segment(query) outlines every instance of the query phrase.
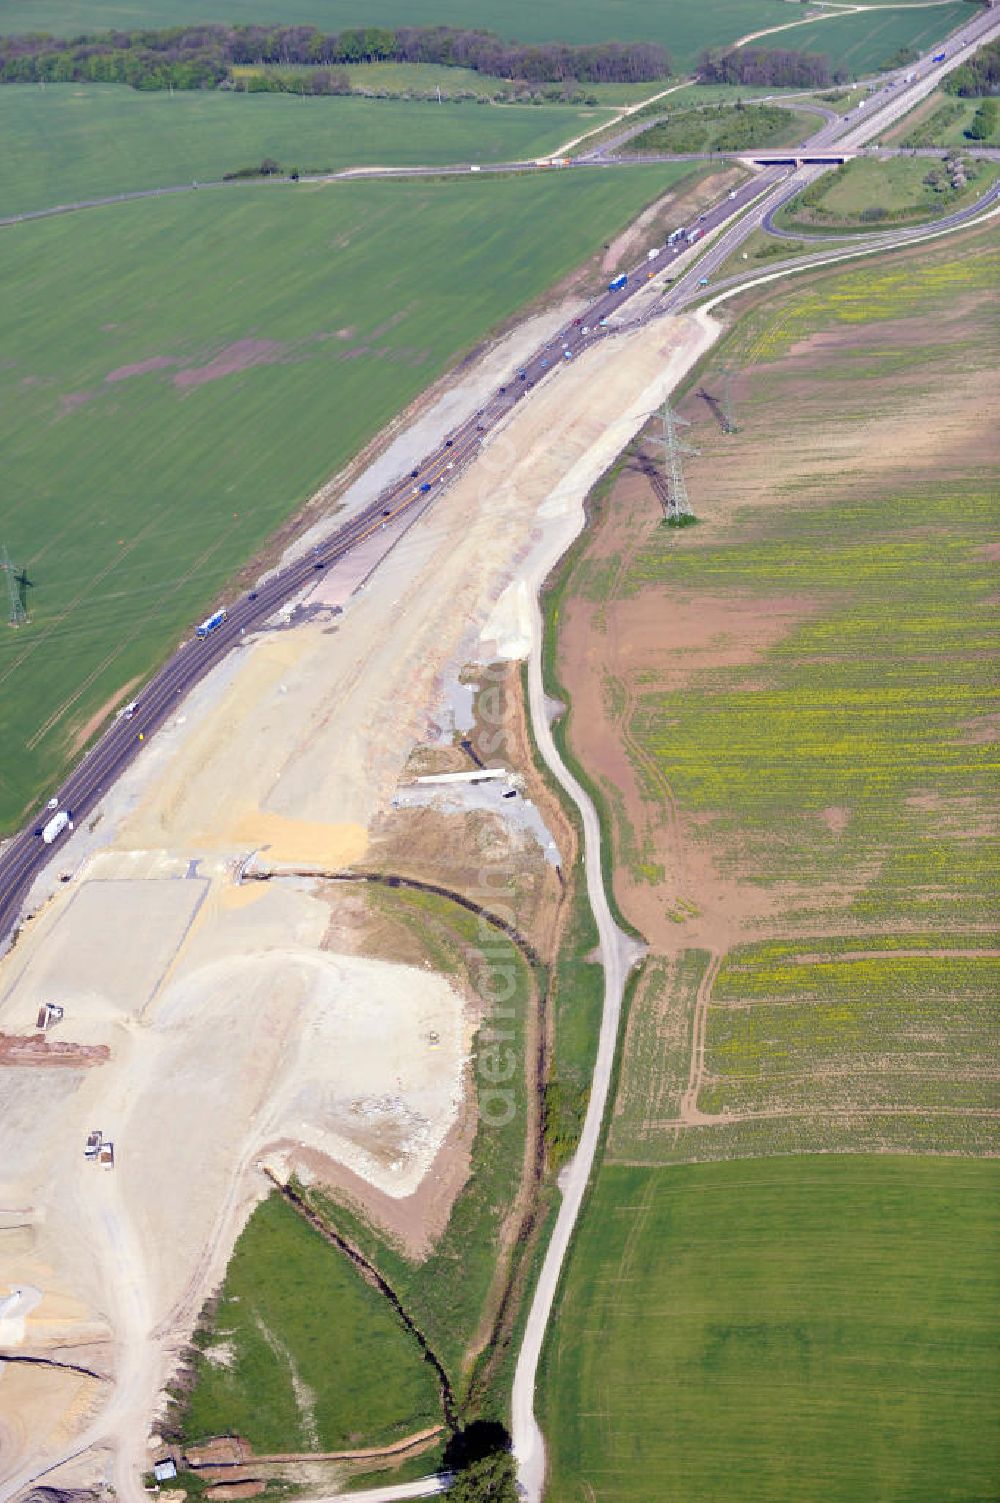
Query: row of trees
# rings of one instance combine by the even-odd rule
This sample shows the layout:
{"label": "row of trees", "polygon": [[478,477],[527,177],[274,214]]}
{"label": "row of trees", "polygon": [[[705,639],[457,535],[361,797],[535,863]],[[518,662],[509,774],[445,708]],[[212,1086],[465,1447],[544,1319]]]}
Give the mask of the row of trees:
{"label": "row of trees", "polygon": [[326,35],[311,27],[231,27],[208,25],[157,30],[113,31],[62,39],[42,34],[0,37],[0,82],[122,82],[137,88],[212,88],[226,79],[235,65],[306,65],[302,86],[309,92],[340,92],[331,82],[331,66],[373,61],[424,62],[464,68],[525,83],[600,82],[648,82],[669,76],[670,59],[661,46],[645,43],[609,43],[591,46],[552,44],[525,46],[505,41],[491,33],[450,28],[362,28]]}
{"label": "row of trees", "polygon": [[825,55],[778,49],[774,50],[744,48],[725,52],[709,51],[703,53],[698,66],[700,80],[706,83],[805,88],[820,88],[844,81],[846,77],[840,70],[831,71],[830,59]]}
{"label": "row of trees", "polygon": [[978,49],[969,60],[950,74],[943,83],[943,87],[947,92],[966,98],[1000,95],[1000,42],[992,42]]}

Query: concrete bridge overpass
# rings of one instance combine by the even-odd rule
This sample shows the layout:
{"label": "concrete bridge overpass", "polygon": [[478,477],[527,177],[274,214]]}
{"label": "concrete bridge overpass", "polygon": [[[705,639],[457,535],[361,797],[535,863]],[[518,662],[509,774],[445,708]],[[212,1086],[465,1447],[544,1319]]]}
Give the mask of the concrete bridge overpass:
{"label": "concrete bridge overpass", "polygon": [[746,153],[730,153],[740,160],[750,165],[768,166],[775,165],[786,165],[796,168],[812,165],[841,165],[862,153],[856,150],[832,150],[811,151],[804,149],[786,148],[782,150],[757,151]]}

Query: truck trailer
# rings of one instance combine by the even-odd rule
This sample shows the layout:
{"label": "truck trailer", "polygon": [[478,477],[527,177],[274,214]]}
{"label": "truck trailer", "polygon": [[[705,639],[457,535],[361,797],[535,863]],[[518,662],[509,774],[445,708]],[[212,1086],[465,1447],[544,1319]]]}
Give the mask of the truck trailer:
{"label": "truck trailer", "polygon": [[41,832],[43,841],[48,845],[53,844],[65,829],[72,827],[69,811],[61,810],[46,823]]}
{"label": "truck trailer", "polygon": [[206,637],[219,627],[225,621],[227,613],[225,608],[219,608],[197,627],[197,636],[202,638]]}

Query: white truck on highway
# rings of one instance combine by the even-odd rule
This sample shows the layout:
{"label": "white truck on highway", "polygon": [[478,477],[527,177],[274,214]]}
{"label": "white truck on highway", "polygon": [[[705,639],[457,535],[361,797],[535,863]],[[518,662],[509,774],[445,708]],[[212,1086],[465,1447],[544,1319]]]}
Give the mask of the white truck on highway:
{"label": "white truck on highway", "polygon": [[57,840],[64,830],[73,828],[69,812],[65,810],[60,810],[43,827],[41,834],[44,843],[51,845]]}

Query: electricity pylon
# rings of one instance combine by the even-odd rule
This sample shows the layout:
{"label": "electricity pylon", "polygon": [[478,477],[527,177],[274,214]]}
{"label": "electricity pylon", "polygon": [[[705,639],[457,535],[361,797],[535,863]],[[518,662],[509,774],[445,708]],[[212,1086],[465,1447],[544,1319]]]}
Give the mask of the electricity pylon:
{"label": "electricity pylon", "polygon": [[700,454],[700,450],[680,440],[677,433],[677,425],[690,426],[688,422],[671,408],[667,400],[661,409],[662,435],[650,441],[663,447],[667,486],[667,492],[664,504],[665,520],[672,525],[683,525],[682,518],[694,518],[689,501],[683,469],[682,455],[696,456]]}
{"label": "electricity pylon", "polygon": [[6,577],[8,589],[10,610],[8,619],[9,624],[16,627],[27,623],[28,616],[22,596],[23,575],[17,577],[10,559],[6,544],[4,544],[0,561],[0,566]]}
{"label": "electricity pylon", "polygon": [[723,395],[722,400],[723,432],[727,435],[732,435],[739,431],[738,425],[735,418],[734,401],[734,392],[735,372],[732,367],[727,365],[722,371]]}

